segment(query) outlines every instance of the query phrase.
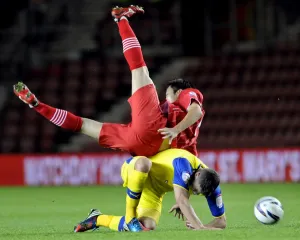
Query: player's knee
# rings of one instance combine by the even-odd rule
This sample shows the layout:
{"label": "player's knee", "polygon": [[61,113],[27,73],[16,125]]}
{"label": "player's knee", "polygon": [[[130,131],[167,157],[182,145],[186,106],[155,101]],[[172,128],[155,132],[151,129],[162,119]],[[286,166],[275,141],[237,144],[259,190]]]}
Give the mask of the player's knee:
{"label": "player's knee", "polygon": [[143,67],[137,68],[131,71],[132,75],[133,78],[137,78],[138,79],[145,77],[149,77],[149,72],[147,67],[145,66],[141,66]]}
{"label": "player's knee", "polygon": [[98,141],[100,136],[103,125],[103,123],[95,121],[90,119],[84,118],[82,118],[82,124],[80,132],[97,140]]}
{"label": "player's knee", "polygon": [[148,173],[150,171],[152,164],[152,163],[149,158],[144,157],[140,157],[136,162],[134,168],[136,171],[145,172],[143,173]]}
{"label": "player's knee", "polygon": [[139,220],[142,225],[149,230],[155,230],[156,226],[156,224],[155,220],[152,219],[148,217],[142,217],[140,218],[139,219]]}

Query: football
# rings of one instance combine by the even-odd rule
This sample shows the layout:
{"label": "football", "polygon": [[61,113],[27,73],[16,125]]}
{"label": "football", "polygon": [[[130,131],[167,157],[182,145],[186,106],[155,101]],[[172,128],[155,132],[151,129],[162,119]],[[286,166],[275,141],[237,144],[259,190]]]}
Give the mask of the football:
{"label": "football", "polygon": [[254,212],[255,216],[259,222],[269,225],[277,223],[283,216],[284,215],[284,211],[281,203],[277,198],[270,196],[265,196],[267,197],[263,197],[258,200],[257,201],[254,206]]}

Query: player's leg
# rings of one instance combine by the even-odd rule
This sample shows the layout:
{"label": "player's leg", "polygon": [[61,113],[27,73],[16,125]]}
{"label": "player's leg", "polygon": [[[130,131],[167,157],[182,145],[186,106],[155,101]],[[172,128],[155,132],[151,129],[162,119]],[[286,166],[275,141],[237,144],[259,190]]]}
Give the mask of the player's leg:
{"label": "player's leg", "polygon": [[160,215],[161,217],[162,204],[164,193],[158,192],[153,186],[153,179],[149,178],[148,178],[144,186],[143,192],[137,210],[137,215],[138,219],[141,224],[141,225],[150,230],[154,230],[158,224],[159,223]]}
{"label": "player's leg", "polygon": [[128,230],[126,225],[125,222],[125,216],[103,215],[105,214],[98,216],[96,223],[96,226],[99,227],[105,227],[110,229],[114,231],[126,231]]}
{"label": "player's leg", "polygon": [[128,21],[130,17],[137,13],[142,13],[145,11],[141,7],[135,6],[131,6],[127,8],[116,7],[112,9],[112,16],[113,16],[118,25],[119,31],[122,41],[123,48],[123,52],[132,73],[132,95],[139,89],[145,86],[153,83],[149,75],[148,69],[144,60],[143,55],[140,44],[137,38]]}
{"label": "player's leg", "polygon": [[143,9],[137,6],[131,6],[127,8],[121,8],[117,7],[112,10],[112,15],[115,19],[118,25],[120,35],[122,39],[123,48],[123,52],[132,73],[132,97],[128,100],[131,106],[132,116],[132,127],[137,134],[143,141],[149,145],[155,145],[154,150],[149,154],[151,155],[155,154],[160,149],[155,146],[161,144],[162,140],[160,134],[156,134],[158,129],[166,126],[166,120],[162,113],[157,92],[152,80],[149,76],[149,73],[144,60],[140,44],[128,21],[128,18],[137,13],[144,13]]}
{"label": "player's leg", "polygon": [[93,138],[98,141],[100,133],[101,133],[103,125],[103,123],[101,122],[96,121],[91,119],[83,118],[82,119],[82,126],[80,130],[81,133]]}
{"label": "player's leg", "polygon": [[[148,158],[144,157],[135,157],[127,160],[123,165],[121,171],[121,175],[124,182],[123,187],[127,187],[126,204],[126,209],[125,220],[129,228],[131,228],[131,223],[136,223],[137,213],[137,208],[139,204],[141,198],[145,183],[148,177],[148,174],[151,168],[152,164]],[[133,226],[134,229],[137,226]]]}
{"label": "player's leg", "polygon": [[106,227],[112,229],[110,230],[119,231],[123,231],[128,230],[126,225],[125,222],[125,216],[120,216],[106,215],[102,214],[99,210],[95,209],[92,209],[90,213],[89,212],[88,217],[79,223],[74,227],[74,232],[84,232],[90,230],[94,230],[100,227]]}
{"label": "player's leg", "polygon": [[126,216],[121,216],[105,215],[96,209],[92,209],[87,218],[79,223],[74,228],[74,232],[82,232],[95,229],[101,226],[109,228],[116,231],[129,231],[138,232],[143,230],[143,229],[136,217],[137,217],[137,207],[139,203],[146,180],[151,167],[151,163],[149,159],[142,157],[132,157],[124,162],[121,169],[121,176],[124,182],[123,186],[127,187],[126,204],[126,211],[130,217],[128,223],[126,223]]}
{"label": "player's leg", "polygon": [[14,92],[23,102],[27,104],[37,112],[54,124],[65,129],[70,130],[76,132],[80,132],[97,140],[101,146],[115,149],[119,149],[130,152],[130,142],[131,130],[128,126],[124,124],[108,123],[103,123],[99,122],[89,119],[80,117],[73,114],[65,110],[55,108],[43,103],[38,100],[34,94],[30,92],[30,91],[26,85],[20,82],[20,83],[14,85]]}
{"label": "player's leg", "polygon": [[[157,192],[153,187],[152,179],[148,178],[144,184],[143,189],[136,212],[137,219],[127,224],[126,225],[125,216],[120,216],[106,215],[102,214],[99,210],[92,209],[87,218],[82,221],[74,227],[74,232],[84,232],[90,230],[94,230],[100,227],[106,227],[112,230],[117,231],[130,231],[135,232],[153,230],[155,229],[159,221],[161,215],[162,203],[164,193]],[[123,164],[121,173],[124,181],[124,186],[127,186],[128,181],[132,177],[127,175],[132,173],[131,170],[133,166],[128,163],[130,159],[125,163]]]}
{"label": "player's leg", "polygon": [[[108,215],[102,214],[99,210],[95,209],[92,209],[90,213],[89,212],[88,217],[79,223],[74,227],[74,232],[84,232],[90,230],[95,230],[99,228],[100,227],[105,227],[115,231],[123,232],[124,231],[130,231],[125,222],[125,216],[120,216]],[[151,230],[142,226],[143,230],[146,231]]]}
{"label": "player's leg", "polygon": [[139,203],[140,198],[149,172],[151,168],[152,163],[151,162],[148,158],[144,157],[139,157],[136,161],[134,165],[134,169],[129,170],[129,176],[127,186],[126,207],[126,214],[125,219],[127,223],[137,216],[136,213],[137,207]]}
{"label": "player's leg", "polygon": [[23,102],[27,104],[37,112],[54,124],[62,128],[72,131],[76,132],[80,132],[93,138],[98,140],[103,124],[99,122],[90,119],[84,118],[79,117],[68,111],[52,107],[46,104],[39,101],[36,97],[28,88],[25,84],[20,82],[14,85],[14,92]]}
{"label": "player's leg", "polygon": [[140,232],[135,230],[138,228],[143,228],[139,231],[147,231],[152,230],[147,228],[143,225],[137,220],[135,221],[135,225],[136,225],[134,229],[132,229],[132,225],[126,224],[125,220],[125,216],[120,216],[106,215],[102,214],[104,215],[99,215],[96,221],[96,226],[99,227],[106,227],[112,230],[117,231],[123,231]]}
{"label": "player's leg", "polygon": [[151,230],[155,230],[157,225],[155,220],[153,218],[147,217],[139,217],[138,219],[141,225],[146,229]]}

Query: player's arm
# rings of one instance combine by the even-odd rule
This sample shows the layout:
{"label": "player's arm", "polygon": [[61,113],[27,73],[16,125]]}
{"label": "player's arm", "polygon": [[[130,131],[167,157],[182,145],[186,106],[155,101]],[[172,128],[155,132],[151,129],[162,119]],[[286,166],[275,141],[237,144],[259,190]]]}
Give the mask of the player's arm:
{"label": "player's arm", "polygon": [[186,109],[187,113],[185,117],[175,126],[172,128],[165,128],[159,129],[159,132],[163,135],[163,139],[169,138],[169,142],[171,143],[172,141],[178,134],[191,126],[202,118],[204,114],[202,107],[202,105],[198,98],[196,93],[192,91],[188,90],[183,90],[180,95],[178,100],[178,104],[184,109]]}
{"label": "player's arm", "polygon": [[218,228],[211,226],[206,226],[202,224],[202,223],[196,214],[189,200],[189,192],[185,189],[179,186],[174,185],[174,191],[176,202],[178,205],[182,213],[194,230],[220,230],[220,228]]}
{"label": "player's arm", "polygon": [[157,130],[163,135],[163,139],[169,138],[169,143],[171,144],[172,141],[178,134],[186,129],[195,123],[200,119],[203,117],[203,113],[201,105],[198,104],[200,103],[193,102],[188,108],[188,112],[182,121],[180,121],[177,125],[172,128],[164,128]]}
{"label": "player's arm", "polygon": [[210,209],[211,213],[214,218],[211,222],[205,225],[207,227],[212,227],[222,229],[226,228],[226,222],[225,209],[222,197],[222,192],[220,187],[219,185],[211,195],[206,197],[208,205]]}
{"label": "player's arm", "polygon": [[206,227],[208,227],[211,228],[209,227],[224,229],[226,228],[226,217],[227,216],[223,215],[220,217],[214,218],[210,223],[203,225]]}
{"label": "player's arm", "polygon": [[199,219],[190,203],[189,198],[189,180],[193,171],[190,162],[185,158],[177,158],[173,160],[174,175],[173,182],[174,192],[176,203],[180,209],[182,213],[187,220],[192,225],[194,229],[214,229],[212,228],[206,228]]}
{"label": "player's arm", "polygon": [[187,110],[187,114],[184,119],[175,126],[174,129],[179,133],[191,126],[203,117],[202,101],[203,99],[201,101],[200,93],[197,94],[198,90],[194,89],[186,89],[181,92],[178,98],[178,103],[182,108]]}
{"label": "player's arm", "polygon": [[205,227],[197,216],[189,200],[189,192],[185,189],[181,187],[180,186],[174,185],[174,191],[176,203],[177,203],[182,213],[185,217],[191,224],[194,228],[195,229],[204,229]]}
{"label": "player's arm", "polygon": [[194,124],[195,123],[200,119],[203,117],[203,113],[202,108],[200,104],[196,102],[193,102],[187,109],[187,114],[182,121],[177,124],[174,128],[176,131],[177,132],[179,133],[183,131]]}

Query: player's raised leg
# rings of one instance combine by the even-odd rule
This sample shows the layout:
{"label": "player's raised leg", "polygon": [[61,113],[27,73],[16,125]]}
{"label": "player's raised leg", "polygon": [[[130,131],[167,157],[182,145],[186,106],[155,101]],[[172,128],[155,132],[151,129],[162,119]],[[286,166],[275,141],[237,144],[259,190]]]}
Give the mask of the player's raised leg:
{"label": "player's raised leg", "polygon": [[120,35],[122,40],[123,48],[123,52],[132,73],[132,95],[139,89],[145,86],[153,83],[150,77],[149,78],[149,73],[144,60],[140,44],[137,38],[128,21],[128,19],[137,13],[144,13],[143,7],[135,6],[129,6],[131,7],[124,8],[120,7],[116,7],[112,9],[112,15],[117,23],[118,25]]}
{"label": "player's raised leg", "polygon": [[[143,13],[144,11],[141,7],[135,6],[131,6],[126,8],[121,8],[117,7],[112,9],[112,15],[117,23],[123,46],[123,52],[132,73],[132,95],[128,100],[131,107],[131,111],[132,121],[131,128],[148,147],[149,151],[143,154],[136,154],[138,155],[151,156],[157,153],[161,149],[162,143],[162,137],[156,133],[160,126],[165,127],[167,120],[164,116],[160,107],[160,103],[156,89],[151,79],[143,57],[141,46],[134,32],[129,24],[128,19],[137,13]],[[165,149],[169,147],[168,144],[162,148]]]}
{"label": "player's raised leg", "polygon": [[65,110],[60,109],[52,107],[38,100],[37,98],[29,89],[24,83],[20,82],[13,86],[14,92],[23,102],[27,104],[37,112],[54,124],[62,128],[72,131],[76,132],[80,132],[93,138],[98,140],[103,124],[99,122],[89,119],[80,117],[73,114]]}

